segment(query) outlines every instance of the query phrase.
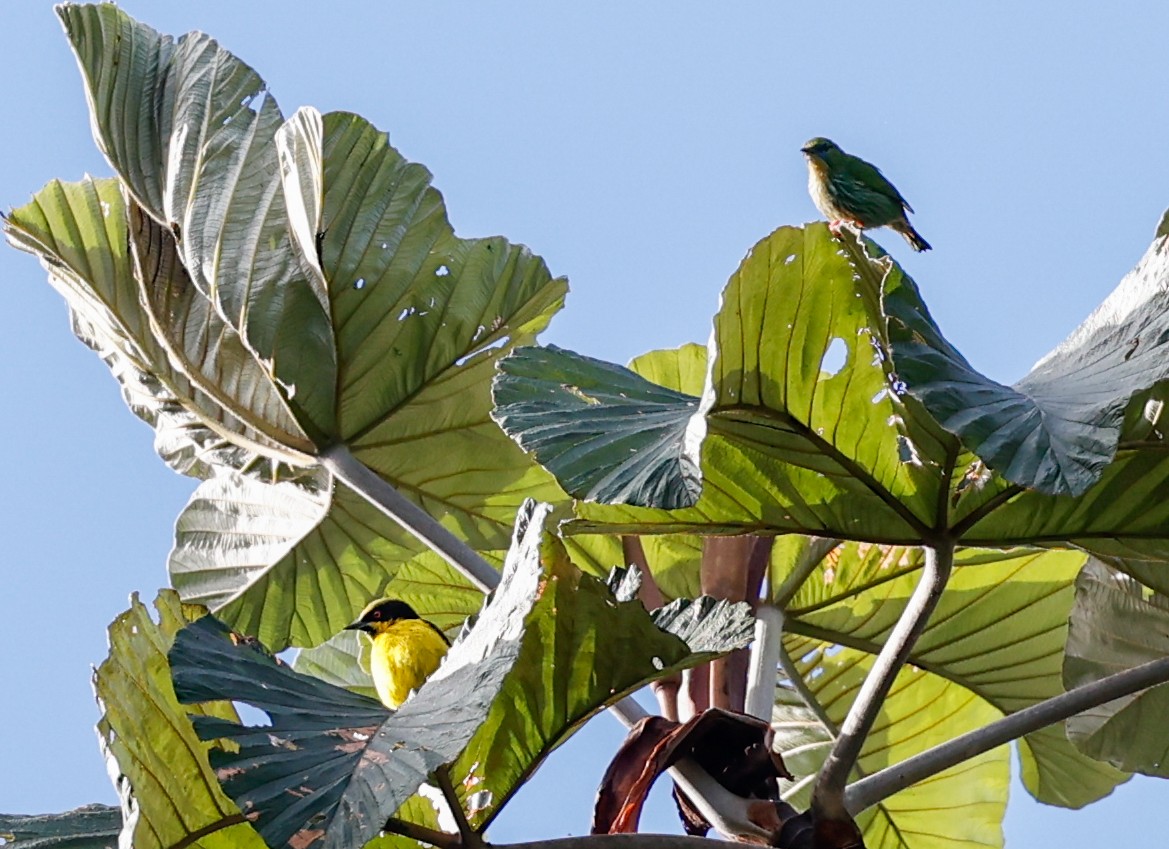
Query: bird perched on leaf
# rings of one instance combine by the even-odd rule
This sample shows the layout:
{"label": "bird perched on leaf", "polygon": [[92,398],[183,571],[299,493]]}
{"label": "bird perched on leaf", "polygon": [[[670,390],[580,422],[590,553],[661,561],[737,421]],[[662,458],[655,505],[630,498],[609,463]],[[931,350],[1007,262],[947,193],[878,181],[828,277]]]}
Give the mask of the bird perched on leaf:
{"label": "bird perched on leaf", "polygon": [[388,708],[397,709],[406,699],[412,690],[417,690],[438,667],[450,646],[450,642],[442,631],[433,623],[420,617],[407,603],[397,599],[385,598],[370,603],[352,624],[345,626],[345,630],[357,630],[365,632],[372,637],[371,671],[378,696]]}
{"label": "bird perched on leaf", "polygon": [[847,222],[862,230],[887,226],[903,235],[913,249],[918,252],[932,249],[909,222],[906,213],[914,210],[878,168],[858,157],[847,153],[829,139],[818,137],[810,140],[801,148],[809,166],[809,192],[818,210],[829,219],[831,229],[836,232],[841,224]]}

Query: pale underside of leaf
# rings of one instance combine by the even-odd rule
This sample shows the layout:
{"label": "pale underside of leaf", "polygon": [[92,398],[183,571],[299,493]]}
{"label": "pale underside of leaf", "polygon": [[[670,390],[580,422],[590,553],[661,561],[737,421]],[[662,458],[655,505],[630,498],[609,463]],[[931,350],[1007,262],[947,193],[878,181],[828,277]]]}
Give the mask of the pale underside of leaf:
{"label": "pale underside of leaf", "polygon": [[1011,482],[1054,495],[1080,495],[1095,483],[1114,458],[1129,400],[1169,377],[1169,364],[1164,352],[1169,326],[1169,248],[1160,237],[1108,298],[1074,332],[1011,388],[982,376],[944,339],[922,307],[908,299],[887,298],[895,364],[909,391],[991,468]]}
{"label": "pale underside of leaf", "polygon": [[162,458],[182,473],[206,477],[215,465],[245,470],[260,476],[290,475],[286,469],[276,469],[277,458],[289,455],[250,424],[234,404],[215,397],[170,359],[167,349],[154,334],[128,252],[127,209],[117,181],[87,179],[78,183],[50,182],[29,204],[10,213],[4,225],[10,243],[39,257],[49,276],[49,281],[69,303],[74,333],[104,360],[120,384],[128,407],[156,429],[156,446]]}
{"label": "pale underside of leaf", "polygon": [[284,118],[257,73],[201,32],[176,39],[161,35],[108,4],[85,6],[59,5],[58,11],[83,73],[96,140],[123,182],[150,215],[176,234],[180,255],[192,281],[283,387],[301,426],[317,436],[334,432],[335,353],[325,297],[289,232],[275,138]]}
{"label": "pale underside of leaf", "polygon": [[[1077,580],[1076,595],[1063,674],[1069,688],[1169,655],[1169,597],[1147,591],[1131,578],[1098,561],[1091,559]],[[1169,749],[1164,732],[1164,717],[1169,707],[1169,685],[1162,685],[1108,702],[1071,718],[1068,722],[1068,735],[1080,751],[1123,769],[1169,778]]]}

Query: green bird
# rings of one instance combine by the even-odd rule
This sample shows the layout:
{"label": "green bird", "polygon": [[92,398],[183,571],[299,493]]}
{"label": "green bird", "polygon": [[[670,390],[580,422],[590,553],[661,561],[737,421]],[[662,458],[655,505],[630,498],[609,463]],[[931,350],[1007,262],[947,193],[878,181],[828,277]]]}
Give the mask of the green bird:
{"label": "green bird", "polygon": [[902,234],[914,251],[924,251],[932,248],[909,222],[906,213],[914,210],[877,167],[856,156],[847,153],[828,138],[817,137],[810,140],[801,148],[809,166],[809,192],[818,210],[829,219],[831,229],[836,233],[842,223],[849,223],[862,230],[887,226]]}

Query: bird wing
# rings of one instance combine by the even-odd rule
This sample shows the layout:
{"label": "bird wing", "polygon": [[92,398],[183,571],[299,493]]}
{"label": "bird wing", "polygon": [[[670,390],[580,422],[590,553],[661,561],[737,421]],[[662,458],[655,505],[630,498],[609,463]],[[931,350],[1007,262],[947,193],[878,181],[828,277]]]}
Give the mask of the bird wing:
{"label": "bird wing", "polygon": [[429,620],[423,619],[422,621],[441,637],[443,641],[448,647],[451,646],[450,640],[446,635],[438,626]]}
{"label": "bird wing", "polygon": [[[894,186],[881,172],[877,167],[858,157],[853,157],[847,168],[839,176],[842,184],[841,188],[845,195],[860,190],[876,191],[891,199],[910,212],[915,212],[911,206]],[[850,187],[845,184],[852,182],[860,185]]]}

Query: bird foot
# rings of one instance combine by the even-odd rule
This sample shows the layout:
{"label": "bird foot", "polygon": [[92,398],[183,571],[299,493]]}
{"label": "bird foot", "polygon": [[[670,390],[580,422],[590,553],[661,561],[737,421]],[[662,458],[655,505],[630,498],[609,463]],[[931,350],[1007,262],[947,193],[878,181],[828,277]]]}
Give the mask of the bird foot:
{"label": "bird foot", "polygon": [[838,219],[829,222],[828,227],[831,233],[835,236],[839,237],[843,229],[847,227],[858,232],[864,229],[861,224],[855,220],[843,219]]}

